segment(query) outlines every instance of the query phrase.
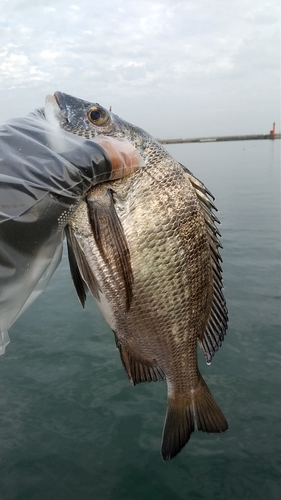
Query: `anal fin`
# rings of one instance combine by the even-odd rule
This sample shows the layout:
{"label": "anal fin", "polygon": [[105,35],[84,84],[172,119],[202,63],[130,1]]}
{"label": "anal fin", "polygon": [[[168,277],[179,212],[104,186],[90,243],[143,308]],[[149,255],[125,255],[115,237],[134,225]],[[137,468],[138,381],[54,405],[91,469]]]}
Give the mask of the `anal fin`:
{"label": "anal fin", "polygon": [[156,361],[140,360],[133,357],[123,346],[117,338],[116,334],[114,331],[115,336],[116,344],[119,351],[122,363],[126,371],[129,378],[134,385],[144,382],[153,382],[165,380],[165,374],[161,368],[157,365]]}

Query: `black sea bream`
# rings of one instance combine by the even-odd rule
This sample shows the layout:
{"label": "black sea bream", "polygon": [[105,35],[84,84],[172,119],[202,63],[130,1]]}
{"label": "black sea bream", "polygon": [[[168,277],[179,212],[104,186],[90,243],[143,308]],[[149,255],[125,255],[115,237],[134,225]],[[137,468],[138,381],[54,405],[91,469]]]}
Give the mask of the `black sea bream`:
{"label": "black sea bream", "polygon": [[85,302],[85,290],[89,289],[114,333],[122,361],[129,378],[133,384],[166,379],[168,391],[167,411],[162,443],[162,454],[164,461],[174,457],[187,442],[195,429],[212,433],[227,431],[228,425],[225,417],[213,398],[198,369],[197,356],[197,342],[209,364],[215,352],[221,346],[227,327],[227,312],[222,286],[218,233],[210,194],[203,184],[169,154],[161,144],[142,129],[128,123],[99,105],[91,103],[57,92],[54,97],[48,96],[47,105],[61,129],[90,138],[100,135],[127,139],[137,148],[145,162],[145,166],[129,177],[101,184],[91,189],[68,222],[67,235],[72,275],[81,303]]}

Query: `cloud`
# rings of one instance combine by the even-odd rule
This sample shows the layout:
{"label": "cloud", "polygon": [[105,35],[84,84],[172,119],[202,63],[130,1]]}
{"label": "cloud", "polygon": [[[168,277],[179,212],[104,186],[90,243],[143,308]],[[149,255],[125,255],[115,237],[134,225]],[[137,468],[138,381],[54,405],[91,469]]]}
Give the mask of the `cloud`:
{"label": "cloud", "polygon": [[[153,128],[164,129],[165,104],[172,103],[178,118],[175,128],[177,132],[185,119],[186,109],[193,118],[193,123],[204,107],[207,118],[203,122],[211,126],[212,120],[218,127],[221,122],[221,114],[230,108],[234,110],[233,125],[239,119],[238,106],[245,101],[245,91],[256,121],[258,102],[266,102],[269,117],[278,103],[279,58],[277,49],[279,33],[279,6],[276,0],[239,0],[226,3],[219,0],[174,0],[131,2],[123,0],[85,0],[78,3],[70,3],[66,0],[45,2],[32,0],[2,0],[2,48],[0,56],[1,73],[0,87],[6,98],[2,106],[2,116],[7,117],[19,112],[19,105],[12,104],[12,96],[22,95],[22,88],[31,96],[24,103],[20,100],[23,112],[33,108],[32,102],[57,89],[91,100],[97,99],[105,105],[109,102],[129,114],[128,118],[146,121],[144,107],[152,111],[150,122]],[[223,110],[216,113],[215,109]]]}

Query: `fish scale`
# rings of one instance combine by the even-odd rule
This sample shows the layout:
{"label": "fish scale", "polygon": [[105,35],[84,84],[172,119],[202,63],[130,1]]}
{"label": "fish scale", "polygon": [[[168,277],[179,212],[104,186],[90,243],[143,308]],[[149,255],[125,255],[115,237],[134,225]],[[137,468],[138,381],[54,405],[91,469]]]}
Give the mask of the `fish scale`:
{"label": "fish scale", "polygon": [[[217,222],[209,192],[202,183],[180,164],[155,140],[144,131],[128,123],[100,106],[57,92],[54,101],[58,122],[61,128],[90,138],[100,135],[124,138],[132,142],[144,158],[146,166],[127,178],[101,184],[91,189],[69,221],[67,231],[70,264],[73,280],[83,305],[85,298],[81,290],[88,288],[113,331],[122,362],[132,384],[166,379],[168,390],[167,411],[162,440],[162,454],[164,461],[173,458],[188,441],[195,428],[207,432],[222,432],[228,429],[227,421],[212,396],[198,369],[197,354],[198,341],[208,364],[222,343],[227,327],[227,310],[222,291],[222,285]],[[91,119],[91,109],[95,109],[95,120]]]}

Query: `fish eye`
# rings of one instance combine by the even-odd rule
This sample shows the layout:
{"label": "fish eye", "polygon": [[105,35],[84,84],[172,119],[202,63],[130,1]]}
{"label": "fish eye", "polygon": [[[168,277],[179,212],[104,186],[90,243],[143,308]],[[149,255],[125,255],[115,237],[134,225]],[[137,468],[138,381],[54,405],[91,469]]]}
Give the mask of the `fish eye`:
{"label": "fish eye", "polygon": [[90,117],[92,121],[95,121],[99,119],[101,115],[99,111],[97,110],[93,110],[92,112],[91,110]]}
{"label": "fish eye", "polygon": [[88,118],[94,125],[101,126],[106,124],[109,118],[105,110],[102,109],[97,107],[98,106],[93,106],[88,112]]}

